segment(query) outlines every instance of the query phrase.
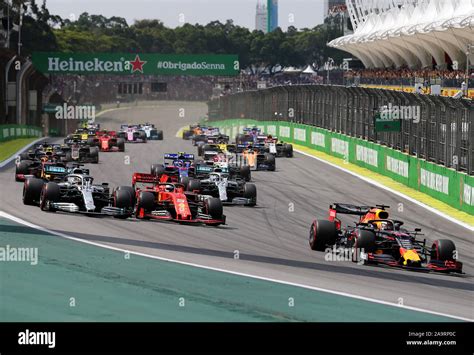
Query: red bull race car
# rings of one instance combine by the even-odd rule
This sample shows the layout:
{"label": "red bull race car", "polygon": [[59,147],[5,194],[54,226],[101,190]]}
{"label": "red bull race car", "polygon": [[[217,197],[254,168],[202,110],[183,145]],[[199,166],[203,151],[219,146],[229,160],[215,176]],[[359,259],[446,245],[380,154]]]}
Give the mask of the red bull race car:
{"label": "red bull race car", "polygon": [[[330,206],[328,220],[315,220],[311,225],[309,235],[309,243],[312,250],[323,251],[333,250],[339,253],[350,251],[352,261],[364,264],[376,264],[413,270],[432,271],[451,273],[462,273],[462,263],[458,261],[457,251],[454,243],[447,239],[435,240],[428,246],[426,239],[418,240],[421,229],[410,231],[402,227],[404,223],[398,220],[389,219],[388,206],[380,205],[372,206],[359,206],[348,204],[336,203]],[[343,214],[359,216],[359,221],[355,225],[342,228],[338,214]]]}

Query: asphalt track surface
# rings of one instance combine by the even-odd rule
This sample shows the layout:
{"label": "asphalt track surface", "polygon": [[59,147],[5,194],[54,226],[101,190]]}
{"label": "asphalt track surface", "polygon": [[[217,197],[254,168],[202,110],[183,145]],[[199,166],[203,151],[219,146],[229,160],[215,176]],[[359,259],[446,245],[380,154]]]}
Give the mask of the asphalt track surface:
{"label": "asphalt track surface", "polygon": [[[277,159],[277,172],[256,172],[251,176],[258,189],[258,204],[256,208],[226,207],[227,225],[218,227],[180,225],[169,222],[122,220],[110,218],[94,218],[76,215],[42,212],[36,207],[22,205],[21,198],[22,184],[14,181],[14,168],[13,163],[0,170],[1,196],[1,210],[43,227],[93,242],[166,258],[332,290],[389,302],[397,303],[466,318],[474,319],[473,251],[472,232],[440,217],[410,202],[367,183],[315,159],[297,153],[293,159]],[[323,253],[311,251],[308,244],[308,233],[310,224],[314,218],[327,218],[329,203],[342,202],[366,205],[380,203],[390,205],[393,218],[403,220],[408,228],[421,227],[425,233],[428,243],[436,239],[452,239],[456,244],[466,275],[458,276],[418,272],[375,266],[357,265],[348,261],[326,261]],[[148,172],[150,164],[163,162],[163,153],[182,151],[197,153],[191,142],[176,138],[177,131],[187,124],[192,123],[207,112],[206,104],[196,103],[163,102],[153,108],[137,107],[108,112],[98,119],[104,128],[117,129],[121,123],[152,122],[164,130],[164,141],[151,141],[145,144],[127,144],[125,153],[101,153],[99,165],[89,165],[96,182],[108,182],[111,186],[130,185],[133,172]],[[351,223],[355,220],[343,217],[343,223]],[[179,117],[182,107],[186,117]]]}

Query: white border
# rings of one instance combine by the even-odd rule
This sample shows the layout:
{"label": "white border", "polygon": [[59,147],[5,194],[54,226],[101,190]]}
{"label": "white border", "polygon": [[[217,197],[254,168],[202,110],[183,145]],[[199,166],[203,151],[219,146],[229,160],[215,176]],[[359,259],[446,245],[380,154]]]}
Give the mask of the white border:
{"label": "white border", "polygon": [[325,289],[317,287],[301,284],[265,277],[217,268],[171,259],[123,249],[102,244],[85,240],[75,237],[70,236],[64,233],[53,231],[48,229],[23,220],[0,210],[0,217],[2,217],[31,228],[36,229],[63,238],[111,250],[118,251],[148,258],[189,266],[231,274],[266,281],[292,286],[343,296],[351,298],[403,309],[410,310],[465,321],[470,322],[474,322],[474,319],[465,318],[434,311],[427,310],[415,307],[396,304],[367,297],[355,295],[343,292]]}

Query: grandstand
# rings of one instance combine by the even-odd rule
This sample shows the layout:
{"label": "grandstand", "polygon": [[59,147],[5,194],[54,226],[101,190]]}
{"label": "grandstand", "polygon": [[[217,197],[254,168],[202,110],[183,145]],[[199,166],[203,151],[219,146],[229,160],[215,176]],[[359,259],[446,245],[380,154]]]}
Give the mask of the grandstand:
{"label": "grandstand", "polygon": [[468,52],[469,45],[473,45],[474,31],[474,0],[347,0],[347,8],[354,30],[353,34],[338,38],[330,42],[329,46],[346,51],[358,57],[367,68],[407,67],[411,69],[427,68],[435,66],[439,69],[453,68],[458,69],[466,66],[468,55],[470,63],[474,63],[474,52]]}

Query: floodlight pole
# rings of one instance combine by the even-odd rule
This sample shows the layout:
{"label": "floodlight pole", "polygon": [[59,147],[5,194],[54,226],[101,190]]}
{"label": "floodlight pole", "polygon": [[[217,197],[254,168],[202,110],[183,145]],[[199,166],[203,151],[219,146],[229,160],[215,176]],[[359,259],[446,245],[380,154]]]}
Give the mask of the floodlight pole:
{"label": "floodlight pole", "polygon": [[465,77],[466,89],[466,97],[470,98],[469,97],[469,75],[470,61],[470,57],[471,53],[474,49],[474,44],[469,44],[467,45],[466,60],[466,73]]}

